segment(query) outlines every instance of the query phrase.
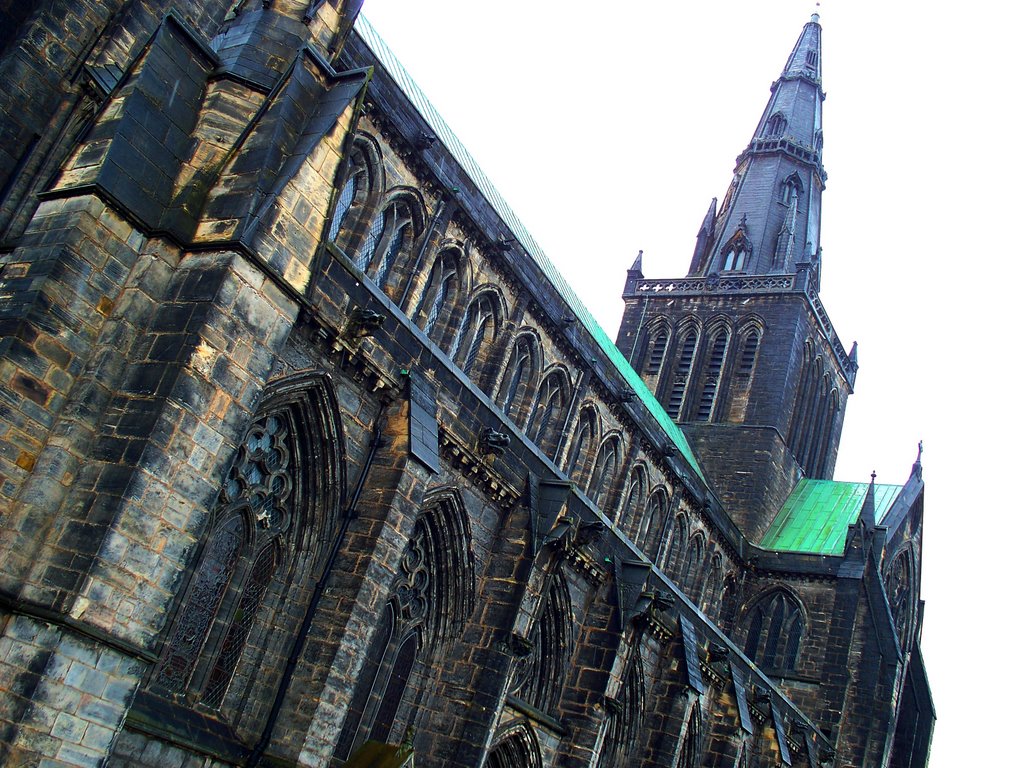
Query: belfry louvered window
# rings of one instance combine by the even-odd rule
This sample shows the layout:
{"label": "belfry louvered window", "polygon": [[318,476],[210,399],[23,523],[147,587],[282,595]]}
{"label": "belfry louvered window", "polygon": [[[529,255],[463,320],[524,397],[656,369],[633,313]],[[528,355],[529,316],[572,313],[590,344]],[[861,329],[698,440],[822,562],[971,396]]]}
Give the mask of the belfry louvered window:
{"label": "belfry louvered window", "polygon": [[690,328],[684,333],[680,347],[679,357],[674,372],[667,410],[674,419],[682,419],[682,409],[685,399],[688,383],[690,379],[698,337],[696,329]]}
{"label": "belfry louvered window", "polygon": [[652,334],[649,345],[646,362],[644,369],[644,373],[650,375],[657,375],[660,371],[664,359],[668,341],[668,333],[663,329],[658,329]]}
{"label": "belfry louvered window", "polygon": [[756,359],[759,342],[759,334],[754,330],[750,330],[744,337],[739,360],[736,371],[736,375],[742,379],[749,379],[752,375]]}
{"label": "belfry louvered window", "polygon": [[712,417],[723,370],[728,338],[728,332],[724,329],[720,329],[712,335],[704,375],[703,384],[698,405],[697,416],[697,421],[709,421]]}

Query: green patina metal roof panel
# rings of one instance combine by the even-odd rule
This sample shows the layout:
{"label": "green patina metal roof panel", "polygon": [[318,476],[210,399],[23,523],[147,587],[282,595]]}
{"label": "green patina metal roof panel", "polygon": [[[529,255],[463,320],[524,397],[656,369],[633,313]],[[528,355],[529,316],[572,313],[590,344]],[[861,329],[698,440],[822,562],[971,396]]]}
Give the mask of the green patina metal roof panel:
{"label": "green patina metal roof panel", "polygon": [[[869,487],[868,483],[802,479],[788,497],[760,542],[761,548],[779,551],[802,552],[830,555],[842,555],[849,525],[857,520]],[[874,493],[874,519],[879,523],[897,498],[903,486],[875,484]]]}
{"label": "green patina metal roof panel", "polygon": [[366,18],[366,14],[360,14],[356,19],[355,29],[429,126],[473,181],[481,193],[557,291],[626,382],[699,477],[706,482],[687,439],[616,346],[537,243],[403,66]]}

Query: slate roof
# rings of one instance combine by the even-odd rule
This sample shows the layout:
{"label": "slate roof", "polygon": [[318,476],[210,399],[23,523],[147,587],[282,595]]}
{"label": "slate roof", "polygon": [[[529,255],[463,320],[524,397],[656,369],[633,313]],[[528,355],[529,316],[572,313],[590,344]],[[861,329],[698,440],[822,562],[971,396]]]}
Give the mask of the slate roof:
{"label": "slate roof", "polygon": [[[788,497],[759,543],[762,548],[777,551],[801,552],[828,555],[842,555],[849,526],[857,520],[869,487],[868,483],[844,482],[825,480],[801,479]],[[876,523],[880,523],[895,501],[904,486],[876,484],[874,491],[874,514]]]}
{"label": "slate roof", "polygon": [[470,154],[370,23],[366,19],[366,14],[359,14],[354,29],[371,50],[439,139],[473,181],[483,196],[508,227],[528,255],[541,270],[576,316],[578,321],[589,333],[632,390],[700,478],[705,479],[691,447],[686,438],[642,380],[518,218]]}

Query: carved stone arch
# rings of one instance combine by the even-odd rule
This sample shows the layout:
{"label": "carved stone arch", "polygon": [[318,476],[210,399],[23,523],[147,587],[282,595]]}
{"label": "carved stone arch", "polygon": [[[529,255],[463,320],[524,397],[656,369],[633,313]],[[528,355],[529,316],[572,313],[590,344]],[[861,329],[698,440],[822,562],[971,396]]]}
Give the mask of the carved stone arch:
{"label": "carved stone arch", "polygon": [[325,222],[325,240],[334,244],[353,259],[360,244],[367,231],[373,214],[378,209],[385,184],[385,175],[382,150],[374,136],[359,131],[354,138],[347,162],[341,164],[336,175],[330,206],[331,214]]}
{"label": "carved stone arch", "polygon": [[416,305],[416,310],[410,313],[416,323],[438,346],[445,348],[454,331],[453,326],[456,318],[461,319],[465,306],[464,297],[468,294],[470,265],[464,247],[460,242],[447,238],[439,246],[420,274],[413,277],[416,283],[410,303]]}
{"label": "carved stone arch", "polygon": [[704,577],[704,566],[707,548],[707,539],[704,531],[698,530],[688,538],[686,554],[684,561],[681,586],[684,592],[694,604],[699,604]]}
{"label": "carved stone arch", "polygon": [[645,461],[637,461],[633,466],[628,474],[622,504],[615,519],[620,528],[634,536],[638,529],[642,516],[643,506],[648,495],[650,472]]}
{"label": "carved stone arch", "polygon": [[533,729],[526,720],[518,720],[510,725],[498,731],[494,738],[494,744],[488,752],[485,768],[543,768],[543,761],[538,741]]}
{"label": "carved stone arch", "polygon": [[470,297],[466,309],[450,347],[450,358],[468,374],[472,373],[479,362],[487,356],[491,346],[497,338],[507,316],[507,310],[502,292],[497,286],[486,284],[477,288]]}
{"label": "carved stone arch", "polygon": [[666,489],[662,484],[653,489],[647,500],[643,516],[639,528],[637,543],[645,552],[652,561],[658,562],[661,543],[668,514],[669,502],[669,497]]}
{"label": "carved stone arch", "polygon": [[798,202],[804,191],[804,186],[799,174],[794,171],[780,183],[779,191],[780,197],[780,202],[788,206],[795,200]]}
{"label": "carved stone arch", "polygon": [[562,568],[556,568],[549,577],[539,614],[535,620],[531,631],[532,649],[530,654],[521,664],[515,675],[518,684],[512,692],[539,711],[553,714],[557,712],[564,682],[568,674],[573,645],[575,624],[571,594]]}
{"label": "carved stone arch", "polygon": [[345,496],[344,450],[345,438],[332,385],[325,375],[305,374],[271,383],[243,436],[228,471],[190,575],[182,588],[180,601],[168,628],[161,656],[146,684],[149,690],[142,697],[170,695],[192,707],[200,701],[207,707],[233,712],[244,727],[259,727],[252,719],[261,716],[242,706],[246,697],[272,695],[282,670],[264,658],[266,649],[287,647],[294,629],[272,619],[303,593],[299,588],[320,578],[327,552],[325,544],[333,538]]}
{"label": "carved stone arch", "polygon": [[700,700],[695,698],[691,704],[684,731],[675,768],[699,768],[701,758],[702,724]]}
{"label": "carved stone arch", "polygon": [[582,485],[583,480],[589,477],[588,470],[596,456],[596,448],[600,431],[600,419],[597,406],[593,401],[587,401],[581,407],[564,469],[567,475]]}
{"label": "carved stone arch", "polygon": [[644,342],[641,349],[643,359],[638,369],[652,391],[657,389],[656,383],[661,373],[669,348],[672,332],[672,325],[665,316],[658,316],[647,322],[642,335]]}
{"label": "carved stone arch", "polygon": [[916,633],[918,594],[917,585],[916,558],[912,545],[908,544],[893,557],[886,568],[884,576],[885,591],[896,637],[904,653],[909,653]]}
{"label": "carved stone arch", "polygon": [[722,272],[742,272],[749,268],[754,256],[752,243],[747,235],[745,223],[741,223],[734,233],[725,243],[720,250],[719,255]]}
{"label": "carved stone arch", "polygon": [[528,436],[550,459],[558,446],[558,439],[565,425],[571,390],[569,374],[564,365],[556,364],[548,367],[542,376],[537,391],[536,406],[531,410],[526,431]]}
{"label": "carved stone arch", "polygon": [[690,384],[694,376],[702,330],[702,324],[697,316],[689,315],[677,324],[674,334],[674,341],[670,355],[671,365],[671,376],[663,377],[662,392],[662,400],[671,418],[678,421],[683,419],[686,410],[687,396],[692,388]]}
{"label": "carved stone arch", "polygon": [[777,138],[783,136],[787,127],[787,121],[784,115],[781,111],[775,111],[768,119],[765,123],[765,127],[762,135],[766,138]]}
{"label": "carved stone arch", "polygon": [[419,190],[406,186],[398,186],[388,190],[373,217],[355,255],[356,266],[366,272],[377,285],[393,295],[398,295],[396,285],[408,278],[408,264],[416,250],[417,244],[425,228],[426,206]]}
{"label": "carved stone arch", "polygon": [[587,486],[587,495],[603,512],[616,485],[624,457],[622,434],[618,430],[614,430],[602,436],[602,438]]}
{"label": "carved stone arch", "polygon": [[746,626],[746,638],[743,652],[769,674],[789,673],[797,669],[804,631],[807,626],[807,612],[798,595],[786,585],[775,585],[764,590],[749,600],[743,611],[742,623]]}
{"label": "carved stone arch", "polygon": [[335,761],[344,761],[353,749],[367,740],[387,741],[391,733],[414,721],[417,704],[427,692],[438,662],[461,632],[473,611],[476,591],[475,569],[469,520],[459,490],[442,486],[427,493],[405,549],[357,683],[335,753]]}
{"label": "carved stone arch", "polygon": [[539,334],[535,329],[526,327],[520,329],[513,339],[498,388],[495,394],[495,401],[517,426],[523,427],[533,405],[540,370],[543,368],[543,350]]}
{"label": "carved stone arch", "polygon": [[727,318],[715,318],[706,324],[704,336],[701,343],[699,388],[691,408],[692,419],[698,421],[715,421],[717,413],[733,328]]}
{"label": "carved stone arch", "polygon": [[646,711],[648,687],[643,663],[642,644],[637,642],[631,650],[619,695],[614,701],[608,703],[609,711],[605,726],[605,733],[601,745],[597,768],[609,768],[626,764],[626,760],[634,750],[639,740]]}

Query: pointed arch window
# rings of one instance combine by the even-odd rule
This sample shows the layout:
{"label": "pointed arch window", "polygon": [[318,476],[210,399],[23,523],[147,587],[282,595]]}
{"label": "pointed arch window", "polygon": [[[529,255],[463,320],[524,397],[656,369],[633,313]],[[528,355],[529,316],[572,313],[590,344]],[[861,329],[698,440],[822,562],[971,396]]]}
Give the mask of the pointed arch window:
{"label": "pointed arch window", "polygon": [[684,591],[693,602],[699,603],[700,596],[703,584],[703,578],[705,554],[705,545],[703,536],[696,534],[690,538],[683,569],[683,581],[682,586]]}
{"label": "pointed arch window", "polygon": [[774,138],[781,137],[785,132],[787,125],[786,117],[780,112],[775,112],[768,120],[765,125],[764,135],[768,138]]}
{"label": "pointed arch window", "polygon": [[506,379],[503,388],[502,408],[520,427],[530,407],[534,373],[537,368],[537,353],[532,338],[524,337],[518,340],[506,371]]}
{"label": "pointed arch window", "polygon": [[652,332],[650,339],[645,363],[643,369],[644,374],[650,376],[656,376],[660,371],[664,359],[669,337],[667,329],[659,328]]}
{"label": "pointed arch window", "polygon": [[616,478],[620,461],[620,447],[618,438],[611,437],[602,444],[588,487],[587,494],[596,505],[603,510]]}
{"label": "pointed arch window", "polygon": [[668,412],[676,420],[682,419],[683,407],[690,378],[698,339],[698,333],[696,328],[690,327],[683,334],[679,347],[679,355],[676,365],[669,397]]}
{"label": "pointed arch window", "polygon": [[667,514],[668,500],[664,491],[659,488],[652,494],[648,500],[639,531],[638,542],[652,560],[657,561],[659,546],[662,539],[664,523]]}
{"label": "pointed arch window", "polygon": [[618,521],[619,525],[627,530],[634,531],[640,523],[643,501],[646,494],[647,482],[647,473],[642,465],[637,465],[631,471],[625,499]]}
{"label": "pointed arch window", "polygon": [[802,184],[798,175],[794,173],[785,179],[782,184],[780,190],[780,200],[783,205],[789,206],[794,203],[798,203],[802,192]]}
{"label": "pointed arch window", "polygon": [[722,270],[727,272],[732,271],[742,271],[747,267],[752,257],[752,246],[745,232],[745,228],[741,226],[722,249]]}
{"label": "pointed arch window", "polygon": [[582,479],[586,477],[585,470],[592,455],[592,449],[597,431],[597,416],[592,406],[582,409],[566,465],[566,474],[576,478],[582,486]]}
{"label": "pointed arch window", "polygon": [[610,713],[606,719],[605,734],[597,767],[602,768],[624,765],[638,743],[646,707],[646,687],[640,645],[633,649],[619,698],[609,706]]}
{"label": "pointed arch window", "polygon": [[335,760],[346,760],[353,748],[369,739],[385,743],[394,738],[392,734],[414,719],[417,697],[409,695],[411,687],[423,681],[425,672],[442,659],[472,612],[475,580],[468,521],[461,505],[452,494],[445,493],[419,516],[401,560],[399,570],[357,685],[335,752]]}
{"label": "pointed arch window", "polygon": [[571,598],[565,576],[561,570],[557,570],[552,576],[546,592],[543,610],[540,617],[535,621],[531,635],[533,647],[529,656],[520,663],[520,668],[515,673],[514,692],[518,697],[540,711],[547,713],[556,713],[571,656],[573,619]]}
{"label": "pointed arch window", "polygon": [[253,650],[251,635],[258,632],[260,645],[288,646],[293,629],[280,626],[271,618],[301,591],[295,586],[313,578],[322,542],[328,540],[344,494],[341,453],[344,440],[331,391],[319,377],[298,377],[277,382],[268,392],[267,401],[243,435],[211,516],[211,524],[168,630],[159,659],[135,701],[140,708],[206,705],[246,728],[259,728],[260,712],[243,706],[245,695],[270,696],[282,673]]}
{"label": "pointed arch window", "polygon": [[349,237],[358,227],[358,223],[370,200],[375,178],[379,178],[378,166],[373,160],[376,154],[368,141],[358,138],[353,145],[351,160],[347,168],[340,171],[344,176],[344,180],[338,179],[335,184],[340,184],[328,225],[327,238],[329,242],[335,242],[340,246],[349,241]]}
{"label": "pointed arch window", "polygon": [[756,328],[752,328],[743,334],[740,350],[740,356],[737,364],[736,373],[738,378],[745,381],[750,379],[752,376],[757,357],[757,353],[759,348],[760,334]]}
{"label": "pointed arch window", "polygon": [[453,303],[457,297],[459,281],[459,252],[455,249],[449,248],[442,251],[438,256],[431,271],[429,281],[418,310],[422,330],[436,342],[442,334]]}
{"label": "pointed arch window", "polygon": [[691,707],[691,711],[680,751],[680,757],[677,764],[678,768],[698,768],[700,756],[699,749],[701,728],[699,703],[695,702]]}
{"label": "pointed arch window", "polygon": [[492,340],[496,332],[497,314],[493,297],[488,293],[475,298],[467,312],[452,346],[452,356],[467,374],[471,372],[485,342]]}
{"label": "pointed arch window", "polygon": [[912,618],[913,594],[912,569],[909,549],[905,549],[896,556],[885,575],[885,588],[894,625],[901,649],[906,653],[909,649],[913,623]]}
{"label": "pointed arch window", "polygon": [[697,410],[697,421],[711,421],[713,416],[723,369],[729,334],[727,328],[718,328],[711,336],[703,380],[703,384]]}
{"label": "pointed arch window", "polygon": [[543,768],[543,761],[537,739],[529,725],[522,723],[517,723],[505,733],[500,735],[495,745],[488,753],[485,768]]}
{"label": "pointed arch window", "polygon": [[402,198],[392,201],[379,211],[372,221],[368,232],[357,254],[356,263],[359,268],[372,275],[375,282],[382,287],[387,283],[389,274],[401,255],[410,252],[416,234],[415,229],[415,220],[408,202]]}
{"label": "pointed arch window", "polygon": [[552,437],[553,425],[559,424],[564,418],[564,411],[567,399],[567,389],[562,373],[557,371],[548,374],[544,379],[540,387],[536,406],[532,412],[527,430],[528,437],[550,457],[550,451],[556,442]]}
{"label": "pointed arch window", "polygon": [[792,672],[796,669],[804,625],[803,614],[795,599],[784,590],[776,590],[758,600],[748,613],[748,629],[745,650],[746,655],[767,671],[777,673]]}

